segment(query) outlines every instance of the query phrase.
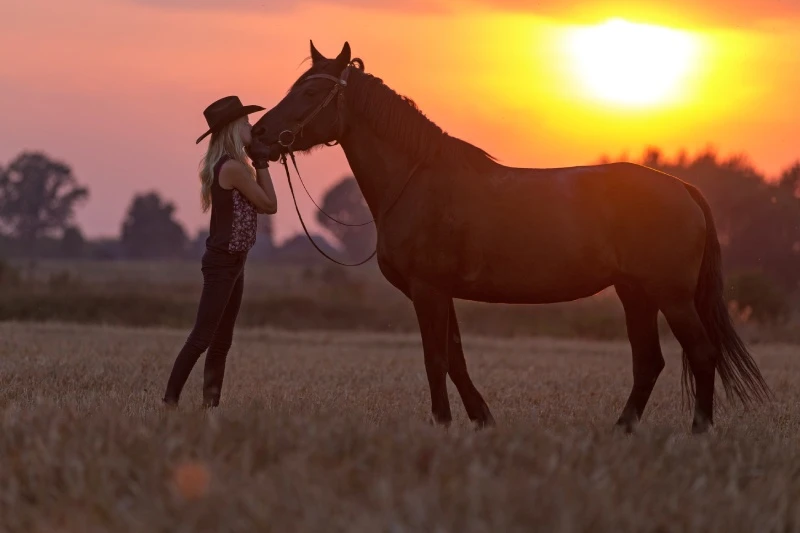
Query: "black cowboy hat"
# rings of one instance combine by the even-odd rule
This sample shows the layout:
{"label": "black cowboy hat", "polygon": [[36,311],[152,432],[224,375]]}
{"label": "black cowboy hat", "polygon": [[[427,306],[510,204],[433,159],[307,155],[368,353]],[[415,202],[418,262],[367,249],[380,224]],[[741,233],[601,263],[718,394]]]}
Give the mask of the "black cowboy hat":
{"label": "black cowboy hat", "polygon": [[210,104],[203,112],[210,129],[197,139],[196,144],[208,135],[219,131],[226,125],[242,117],[254,112],[266,109],[256,105],[243,106],[240,100],[237,96],[226,96]]}

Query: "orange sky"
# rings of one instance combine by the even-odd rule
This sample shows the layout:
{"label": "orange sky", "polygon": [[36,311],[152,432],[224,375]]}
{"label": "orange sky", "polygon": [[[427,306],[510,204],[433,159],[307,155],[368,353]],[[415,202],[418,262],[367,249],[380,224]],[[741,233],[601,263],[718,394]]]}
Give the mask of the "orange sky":
{"label": "orange sky", "polygon": [[[26,149],[39,149],[70,164],[80,180],[91,187],[91,200],[79,210],[77,219],[88,236],[116,235],[133,193],[156,188],[177,205],[177,215],[192,235],[208,223],[200,209],[196,168],[204,146],[193,143],[206,128],[201,109],[218,97],[237,93],[245,104],[274,105],[305,67],[309,37],[325,55],[335,55],[347,39],[367,68],[399,92],[409,96],[446,131],[481,146],[506,164],[537,167],[594,163],[602,154],[639,156],[647,145],[661,146],[670,157],[683,147],[692,154],[711,144],[724,156],[745,152],[756,167],[774,176],[800,157],[800,54],[800,3],[778,0],[712,0],[699,9],[692,0],[582,1],[528,1],[369,0],[319,1],[287,0],[14,0],[0,4],[0,118],[0,165]],[[693,36],[700,49],[678,98],[648,107],[634,108],[600,102],[579,83],[564,45],[564,35],[581,26],[598,24],[612,17],[684,30]],[[320,201],[328,185],[350,171],[339,147],[323,149],[298,161],[310,191]],[[281,167],[271,167],[279,198],[276,226],[279,240],[300,230]],[[297,186],[301,211],[314,229],[314,207]]]}

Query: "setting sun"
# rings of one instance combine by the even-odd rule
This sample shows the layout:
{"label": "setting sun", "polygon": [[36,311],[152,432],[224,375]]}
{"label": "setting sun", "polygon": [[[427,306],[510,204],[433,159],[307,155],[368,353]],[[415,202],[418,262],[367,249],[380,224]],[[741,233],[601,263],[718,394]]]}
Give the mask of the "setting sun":
{"label": "setting sun", "polygon": [[569,31],[567,39],[567,47],[576,74],[590,96],[609,102],[629,106],[647,106],[662,103],[679,96],[683,82],[696,61],[697,51],[697,40],[687,32],[651,25],[633,23],[620,19],[612,19],[600,25],[585,27]]}

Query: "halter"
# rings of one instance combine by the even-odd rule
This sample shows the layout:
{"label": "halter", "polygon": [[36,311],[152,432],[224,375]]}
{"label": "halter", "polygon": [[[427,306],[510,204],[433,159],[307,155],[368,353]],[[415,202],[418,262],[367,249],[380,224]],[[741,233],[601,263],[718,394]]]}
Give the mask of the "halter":
{"label": "halter", "polygon": [[[332,143],[325,142],[325,146],[335,146],[344,133],[344,90],[347,86],[347,81],[351,67],[363,70],[363,61],[355,57],[343,70],[338,78],[327,74],[316,74],[308,76],[305,80],[314,79],[326,79],[334,82],[334,86],[324,100],[298,124],[294,128],[283,130],[278,136],[277,144],[286,149],[305,191],[319,211],[331,220],[341,225],[351,227],[359,227],[375,222],[375,219],[359,224],[351,224],[340,221],[330,216],[314,201],[304,183],[298,168],[292,148],[298,133],[302,135],[303,128],[311,122],[333,99],[337,96],[337,114],[338,130],[337,135]],[[377,246],[370,256],[360,262],[351,264],[341,262],[329,256],[316,244],[306,228],[298,207],[291,180],[286,154],[281,155],[281,163],[285,168],[287,179],[297,213],[305,233],[313,246],[326,258],[342,266],[359,266],[366,263],[377,254]],[[399,199],[409,181],[420,165],[419,161],[414,163],[406,179],[390,204],[379,213],[379,219],[383,217]]]}
{"label": "halter", "polygon": [[[343,121],[344,95],[344,90],[347,86],[347,81],[351,66],[363,70],[363,63],[359,58],[354,58],[342,71],[338,78],[327,74],[315,74],[309,76],[302,81],[313,79],[326,79],[334,82],[334,86],[324,100],[310,113],[299,123],[294,128],[283,130],[278,136],[278,144],[290,150],[296,139],[298,132],[301,136],[303,128],[313,120],[319,112],[321,112],[338,94],[337,103],[337,115],[336,120],[339,124],[337,139],[343,135],[344,125]],[[324,143],[329,146],[335,146],[338,140],[334,140],[333,144]]]}

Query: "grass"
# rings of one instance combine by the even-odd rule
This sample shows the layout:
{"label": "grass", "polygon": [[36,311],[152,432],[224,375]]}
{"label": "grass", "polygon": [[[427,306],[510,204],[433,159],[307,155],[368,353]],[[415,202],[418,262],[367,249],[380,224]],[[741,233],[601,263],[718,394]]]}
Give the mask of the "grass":
{"label": "grass", "polygon": [[[116,262],[59,260],[28,263],[17,261],[9,264],[5,276],[0,261],[0,321],[47,322],[120,326],[190,328],[194,322],[202,286],[202,277],[197,261]],[[331,265],[300,266],[253,261],[248,263],[245,279],[245,294],[237,324],[246,327],[268,327],[293,330],[316,330],[363,331],[417,334],[418,326],[411,302],[387,282],[372,263],[355,270]],[[627,339],[624,312],[613,288],[609,288],[591,297],[575,301],[543,305],[507,305],[455,300],[460,326],[465,333],[498,337],[552,337],[568,339],[623,340]],[[788,342],[800,344],[800,314],[796,313],[788,321],[774,324],[759,323],[747,313],[736,312],[737,326],[742,336],[750,342]],[[663,318],[659,323],[663,334],[672,336]]]}
{"label": "grass", "polygon": [[758,345],[754,354],[777,397],[776,403],[747,410],[731,407],[718,414],[715,433],[700,438],[688,435],[690,414],[680,409],[679,350],[671,341],[663,343],[667,364],[637,434],[629,438],[611,431],[631,384],[630,357],[626,343],[538,339],[492,339],[464,335],[470,374],[492,409],[499,427],[478,433],[470,429],[454,387],[450,386],[455,423],[449,430],[428,426],[429,398],[418,335],[255,329],[238,331],[229,359],[221,407],[210,414],[199,411],[202,358],[189,380],[178,411],[163,411],[158,403],[174,358],[188,331],[51,324],[0,323],[0,473],[0,530],[53,532],[138,531],[389,531],[787,531],[800,529],[800,467],[798,405],[800,398],[800,361],[793,346]]}
{"label": "grass", "polygon": [[[33,266],[15,262],[14,282],[0,280],[0,321],[61,322],[125,326],[190,328],[194,322],[202,286],[202,278],[198,262],[142,262],[42,261]],[[372,264],[356,271],[334,266],[299,266],[251,262],[246,269],[242,307],[237,324],[248,327],[269,327],[298,330],[355,330],[385,332],[417,332],[418,326],[411,302],[383,278]],[[500,305],[456,300],[456,307],[464,330],[483,335],[580,337],[604,339],[625,337],[625,321],[621,306],[612,289],[578,302],[533,306]]]}

